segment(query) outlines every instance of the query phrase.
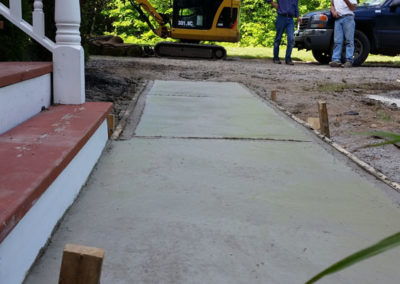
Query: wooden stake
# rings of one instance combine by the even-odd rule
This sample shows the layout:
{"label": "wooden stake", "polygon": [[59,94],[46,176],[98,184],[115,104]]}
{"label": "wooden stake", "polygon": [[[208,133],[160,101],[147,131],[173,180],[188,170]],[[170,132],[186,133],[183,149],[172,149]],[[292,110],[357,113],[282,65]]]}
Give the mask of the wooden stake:
{"label": "wooden stake", "polygon": [[277,98],[277,91],[276,90],[272,90],[271,93],[271,100],[275,102]]}
{"label": "wooden stake", "polygon": [[326,102],[322,101],[318,101],[318,106],[320,125],[320,133],[325,136],[329,138],[330,138],[330,134],[328,117],[327,106]]}
{"label": "wooden stake", "polygon": [[319,117],[308,117],[307,119],[307,123],[310,124],[310,125],[313,129],[318,130],[320,129],[320,122]]}
{"label": "wooden stake", "polygon": [[92,247],[81,246],[79,245],[67,244],[64,249],[64,250],[59,279],[59,284],[100,284],[100,279],[102,264],[104,256],[104,250],[98,248]]}
{"label": "wooden stake", "polygon": [[2,21],[0,21],[0,30],[4,29],[4,22]]}
{"label": "wooden stake", "polygon": [[110,138],[112,135],[114,131],[115,127],[115,116],[113,114],[109,114],[107,117],[108,134],[108,138]]}

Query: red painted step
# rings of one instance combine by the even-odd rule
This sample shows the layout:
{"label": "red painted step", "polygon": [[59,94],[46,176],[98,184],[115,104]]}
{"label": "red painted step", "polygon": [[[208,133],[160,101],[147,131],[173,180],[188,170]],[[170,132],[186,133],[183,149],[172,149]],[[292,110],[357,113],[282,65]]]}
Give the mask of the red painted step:
{"label": "red painted step", "polygon": [[62,105],[54,106],[0,136],[0,242],[6,237],[41,195],[65,168],[95,132],[111,111],[112,103],[92,102],[81,105]]}
{"label": "red painted step", "polygon": [[50,62],[0,62],[0,87],[2,87],[17,83],[26,80],[41,76],[53,72],[53,64]]}

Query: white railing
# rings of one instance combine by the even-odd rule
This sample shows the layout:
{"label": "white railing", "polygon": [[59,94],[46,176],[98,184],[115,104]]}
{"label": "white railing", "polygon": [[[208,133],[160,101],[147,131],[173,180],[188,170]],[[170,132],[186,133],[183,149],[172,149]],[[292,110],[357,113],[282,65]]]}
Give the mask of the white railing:
{"label": "white railing", "polygon": [[10,8],[6,7],[4,4],[0,3],[0,14],[2,15],[12,23],[18,27],[32,38],[34,39],[47,49],[52,52],[55,47],[55,43],[51,41],[51,40],[44,36],[44,19],[43,6],[42,1],[34,1],[33,22],[33,26],[24,20],[22,18],[22,12],[21,1],[19,0],[18,1],[10,0]]}
{"label": "white railing", "polygon": [[42,0],[35,0],[33,5],[32,20],[32,24],[25,21],[22,17],[22,9],[21,0],[10,0],[9,8],[0,2],[0,14],[3,16],[48,50],[53,53],[53,70],[54,102],[60,104],[81,104],[85,102],[84,60],[84,53],[81,44],[81,39],[79,30],[81,18],[79,0],[55,0],[55,7],[56,39],[55,43],[45,36],[45,28],[44,21],[43,4]]}

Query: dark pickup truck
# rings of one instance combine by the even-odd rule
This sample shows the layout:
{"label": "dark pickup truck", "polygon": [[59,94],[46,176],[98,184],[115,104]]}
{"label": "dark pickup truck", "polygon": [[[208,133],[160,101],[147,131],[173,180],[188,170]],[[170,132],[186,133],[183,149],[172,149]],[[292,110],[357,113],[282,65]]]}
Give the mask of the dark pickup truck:
{"label": "dark pickup truck", "polygon": [[[355,16],[356,28],[354,42],[355,47],[354,56],[354,66],[360,66],[367,58],[369,53],[394,56],[400,54],[400,0],[366,0],[359,4],[354,12]],[[301,49],[311,50],[315,59],[322,64],[326,64],[330,61],[333,47],[333,36],[334,20],[329,10],[322,10],[308,13],[302,16],[302,20],[295,32],[295,42],[294,47]]]}

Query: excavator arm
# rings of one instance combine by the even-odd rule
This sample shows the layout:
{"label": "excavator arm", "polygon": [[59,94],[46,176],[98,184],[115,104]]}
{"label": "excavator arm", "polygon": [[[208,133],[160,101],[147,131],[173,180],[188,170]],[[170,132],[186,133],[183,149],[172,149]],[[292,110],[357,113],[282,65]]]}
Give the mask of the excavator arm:
{"label": "excavator arm", "polygon": [[[168,18],[166,15],[158,13],[150,3],[146,0],[129,0],[131,4],[138,12],[143,21],[146,22],[155,34],[162,38],[166,38],[170,36],[170,31],[168,27],[167,28]],[[147,15],[148,15],[150,16],[157,22],[158,26],[157,28],[154,27],[149,18]],[[146,16],[145,11],[147,14]]]}

